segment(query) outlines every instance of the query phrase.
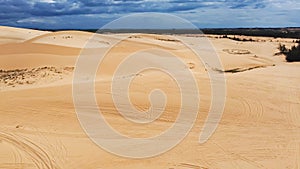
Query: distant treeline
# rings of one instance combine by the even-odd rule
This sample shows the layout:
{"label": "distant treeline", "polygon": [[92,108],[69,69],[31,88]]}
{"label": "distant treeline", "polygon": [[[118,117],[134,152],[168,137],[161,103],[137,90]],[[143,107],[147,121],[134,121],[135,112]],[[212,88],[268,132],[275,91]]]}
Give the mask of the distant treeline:
{"label": "distant treeline", "polygon": [[[209,28],[205,28],[207,29],[106,29],[99,31],[98,32],[99,33],[143,33],[164,34],[200,34],[202,30],[203,34],[223,35],[235,35],[256,36],[272,37],[277,38],[292,38],[299,39],[300,37],[300,28],[219,28],[215,29]],[[78,29],[81,31],[93,32],[97,32],[97,31],[97,29]],[[46,30],[49,31],[54,31],[71,30],[69,29],[61,29],[57,30]]]}
{"label": "distant treeline", "polygon": [[300,37],[300,28],[234,28],[232,29],[226,28],[224,29],[202,29],[202,31],[206,34],[225,35],[236,35],[255,36],[273,37],[276,38],[294,38],[299,39]]}

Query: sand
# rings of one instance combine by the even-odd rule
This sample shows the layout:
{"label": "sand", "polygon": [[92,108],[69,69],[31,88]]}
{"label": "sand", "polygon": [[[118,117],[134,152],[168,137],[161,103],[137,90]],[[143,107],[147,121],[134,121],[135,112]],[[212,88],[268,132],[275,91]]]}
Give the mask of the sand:
{"label": "sand", "polygon": [[[177,41],[163,35],[136,35],[123,42],[112,50],[97,73],[95,88],[98,104],[109,124],[124,135],[140,138],[151,137],[159,134],[170,127],[176,119],[180,102],[178,93],[179,89],[169,76],[153,70],[142,72],[138,74],[129,74],[125,71],[121,78],[135,77],[130,89],[133,104],[140,110],[147,110],[150,105],[147,94],[154,88],[159,88],[165,92],[169,99],[164,113],[153,123],[145,125],[134,124],[127,121],[117,112],[112,100],[111,85],[112,75],[122,58],[133,51],[142,49],[159,48],[166,50],[175,54],[183,60],[186,66],[175,68],[179,71],[188,69],[193,72],[199,85],[200,99],[199,113],[194,126],[185,139],[173,149],[158,156],[139,160],[120,157],[112,154],[102,149],[92,142],[81,127],[76,115],[72,95],[72,80],[76,62],[81,49],[92,34],[78,31],[48,32],[6,27],[1,26],[0,43],[0,98],[0,169],[24,168],[28,169],[39,168],[55,169],[74,168],[123,168],[200,169],[204,168],[215,169],[227,169],[238,168],[245,169],[270,168],[274,169],[291,168],[300,168],[300,85],[300,63],[286,63],[283,56],[274,56],[280,43],[291,46],[293,42],[289,39],[279,39],[260,37],[252,37],[256,42],[240,42],[209,35],[209,39],[214,46],[222,62],[224,69],[217,71],[225,72],[227,88],[227,92],[223,116],[217,129],[210,139],[204,145],[198,142],[200,133],[207,117],[211,99],[210,85],[207,68]],[[115,39],[125,35],[112,35],[104,36],[100,35],[92,43],[91,52],[93,48],[108,49]],[[154,51],[146,55],[150,57],[157,57],[158,62],[152,63],[157,66],[168,60],[168,56],[160,56]],[[194,45],[198,37],[194,36],[176,35],[186,39],[188,43]],[[151,61],[144,59],[146,63]],[[121,147],[126,151],[126,147]]]}

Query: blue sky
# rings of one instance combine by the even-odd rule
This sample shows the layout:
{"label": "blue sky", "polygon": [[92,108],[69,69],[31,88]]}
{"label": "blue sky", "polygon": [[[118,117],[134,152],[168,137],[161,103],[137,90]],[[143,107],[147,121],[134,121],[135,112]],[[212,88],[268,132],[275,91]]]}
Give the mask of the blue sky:
{"label": "blue sky", "polygon": [[120,17],[130,14],[148,12],[159,12],[173,14],[188,20],[200,28],[249,27],[300,27],[300,0],[0,0],[0,24],[8,26],[26,27],[46,29],[79,29],[98,28]]}

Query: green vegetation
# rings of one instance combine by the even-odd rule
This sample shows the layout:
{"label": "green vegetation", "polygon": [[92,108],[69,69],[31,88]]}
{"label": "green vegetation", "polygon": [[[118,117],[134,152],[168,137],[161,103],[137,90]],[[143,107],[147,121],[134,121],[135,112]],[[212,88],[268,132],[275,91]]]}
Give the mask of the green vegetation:
{"label": "green vegetation", "polygon": [[247,42],[248,41],[252,42],[256,41],[251,38],[250,39],[240,38],[233,36],[235,37],[230,37],[226,35],[223,35],[222,38],[226,38],[237,41]]}
{"label": "green vegetation", "polygon": [[202,29],[202,30],[205,34],[224,35],[236,35],[255,36],[271,37],[278,38],[296,38],[296,39],[300,38],[300,28],[298,28],[294,27],[296,28],[226,28],[206,29]]}
{"label": "green vegetation", "polygon": [[286,57],[286,61],[289,62],[293,62],[300,61],[300,44],[298,40],[298,44],[296,47],[294,44],[294,47],[293,45],[291,49],[287,49],[285,45],[281,45],[281,43],[278,48],[280,50],[280,54],[284,54]]}

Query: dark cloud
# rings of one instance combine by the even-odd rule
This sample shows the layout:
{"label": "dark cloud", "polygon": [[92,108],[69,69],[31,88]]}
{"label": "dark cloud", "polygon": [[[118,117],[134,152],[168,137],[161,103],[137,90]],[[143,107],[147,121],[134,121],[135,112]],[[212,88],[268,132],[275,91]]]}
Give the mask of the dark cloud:
{"label": "dark cloud", "polygon": [[124,15],[139,12],[159,12],[175,14],[182,13],[187,13],[196,15],[200,9],[205,11],[213,9],[218,11],[246,9],[263,9],[267,7],[269,1],[259,0],[170,0],[166,1],[160,0],[60,0],[56,1],[48,0],[0,0],[0,24],[3,25],[22,26],[31,24],[35,26],[39,24],[44,26],[52,24],[50,23],[39,23],[35,20],[29,18],[39,18],[40,20],[50,18],[58,20],[61,20],[65,18],[70,18],[74,20],[68,20],[65,22],[71,23],[72,21],[77,23],[79,19],[86,19],[80,21],[84,24],[88,17],[82,15],[93,15],[97,14],[102,15],[111,15],[111,19],[116,15]]}
{"label": "dark cloud", "polygon": [[228,5],[233,8],[245,7],[250,5],[259,3],[259,1],[248,1],[244,0],[232,1],[234,0],[227,1],[217,0],[219,1],[197,0],[184,0],[162,1],[155,1],[133,0],[89,0],[91,1],[83,0],[74,0],[49,2],[43,1],[17,0],[19,1],[11,0],[1,0],[0,7],[0,14],[10,16],[10,12],[19,13],[21,18],[22,15],[29,16],[27,15],[36,16],[50,16],[69,15],[92,14],[110,13],[135,12],[150,12],[148,11],[157,12],[169,12],[190,10],[203,7],[208,7],[217,6],[213,4],[216,2],[221,2],[224,6]]}
{"label": "dark cloud", "polygon": [[265,2],[261,0],[237,0],[233,1],[228,1],[229,7],[232,9],[237,9],[248,8],[246,7],[251,8],[262,8],[266,7]]}

